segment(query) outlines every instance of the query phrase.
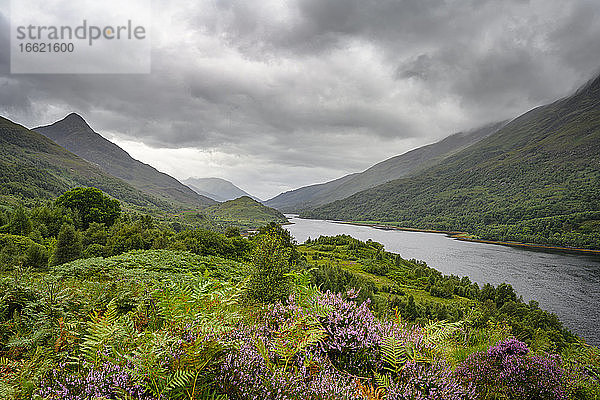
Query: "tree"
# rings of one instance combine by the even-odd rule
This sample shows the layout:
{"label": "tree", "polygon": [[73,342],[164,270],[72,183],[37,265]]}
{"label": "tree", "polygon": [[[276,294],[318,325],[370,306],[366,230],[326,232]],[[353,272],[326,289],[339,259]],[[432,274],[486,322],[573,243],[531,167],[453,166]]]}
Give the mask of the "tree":
{"label": "tree", "polygon": [[13,213],[11,217],[10,222],[9,230],[11,234],[25,236],[29,234],[31,230],[31,223],[25,212],[24,208],[20,205]]}
{"label": "tree", "polygon": [[112,226],[121,213],[121,209],[119,201],[104,194],[101,190],[91,187],[84,188],[80,187],[66,192],[56,199],[55,205],[71,209],[75,215],[77,215],[81,222],[81,228],[86,230],[91,222],[103,223],[107,226]]}
{"label": "tree", "polygon": [[21,251],[18,247],[13,241],[9,240],[4,245],[0,247],[0,271],[5,271],[9,270],[14,266],[19,264],[23,262],[24,257]]}
{"label": "tree", "polygon": [[240,234],[240,229],[239,227],[229,226],[231,227],[227,227],[224,233],[226,237],[230,238],[235,237],[239,237],[241,233]]}
{"label": "tree", "polygon": [[107,245],[108,233],[104,225],[96,222],[92,222],[89,226],[87,230],[83,234],[82,243],[84,247],[86,247],[92,244],[98,244],[103,246]]}
{"label": "tree", "polygon": [[418,317],[418,312],[417,307],[415,303],[413,295],[408,296],[408,301],[405,309],[406,317],[408,320],[413,321]]}
{"label": "tree", "polygon": [[510,301],[516,301],[517,297],[515,292],[511,285],[506,283],[502,283],[496,288],[495,299],[496,307],[500,308],[506,303]]}
{"label": "tree", "polygon": [[299,261],[300,255],[296,248],[297,243],[289,231],[278,224],[274,222],[270,222],[270,223],[262,227],[260,227],[258,231],[259,235],[268,235],[276,237],[280,241],[281,245],[289,249],[290,251],[289,261],[291,265]]}
{"label": "tree", "polygon": [[61,228],[59,232],[55,249],[50,262],[51,265],[58,265],[75,260],[81,257],[82,253],[82,245],[80,237],[71,224],[64,224]]}
{"label": "tree", "polygon": [[480,300],[483,301],[487,300],[491,300],[495,303],[496,297],[496,292],[495,287],[488,283],[486,283],[482,288],[480,292]]}
{"label": "tree", "polygon": [[291,271],[290,259],[291,255],[291,250],[285,246],[280,237],[272,234],[259,235],[256,241],[256,246],[251,255],[252,268],[251,266],[248,288],[248,295],[252,299],[267,303],[271,303],[284,299],[290,294],[291,288],[290,278],[288,275]]}

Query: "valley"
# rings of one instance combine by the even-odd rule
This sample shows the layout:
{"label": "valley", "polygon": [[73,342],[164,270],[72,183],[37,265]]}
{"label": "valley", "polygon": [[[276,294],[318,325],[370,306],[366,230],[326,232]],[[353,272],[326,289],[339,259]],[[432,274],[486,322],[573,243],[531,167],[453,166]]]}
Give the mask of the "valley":
{"label": "valley", "polygon": [[301,212],[302,217],[350,221],[370,221],[408,228],[466,232],[480,239],[498,241],[513,241],[552,246],[600,249],[600,167],[600,77],[596,77],[571,96],[532,110],[516,118],[491,135],[440,162],[412,176],[394,180],[334,202]]}
{"label": "valley", "polygon": [[525,302],[536,300],[543,309],[556,313],[567,327],[584,337],[593,345],[600,345],[600,336],[597,327],[600,322],[600,313],[595,305],[600,301],[600,255],[539,251],[480,243],[459,241],[442,233],[432,233],[389,230],[318,220],[305,220],[289,215],[291,224],[285,227],[301,243],[309,238],[316,239],[321,235],[332,236],[344,234],[365,241],[369,239],[384,245],[387,251],[400,254],[405,258],[425,261],[427,265],[448,275],[465,276],[481,285],[488,283],[497,285],[505,282],[512,285]]}
{"label": "valley", "polygon": [[[572,94],[513,118],[462,131],[333,180],[290,190],[263,202],[226,179],[202,176],[203,165],[177,178],[135,158],[92,128],[80,114],[72,113],[49,125],[32,129],[0,117],[0,397],[9,399],[246,400],[254,399],[383,400],[425,399],[436,400],[597,400],[600,396],[600,144],[600,79],[599,75]],[[219,134],[195,125],[173,124],[179,128],[166,132],[183,147],[194,134],[206,140],[206,152],[192,149],[198,157],[225,157],[210,146]],[[274,173],[310,150],[304,143],[257,173],[266,187],[286,187]],[[259,165],[229,153],[243,167]],[[264,141],[253,149],[274,148],[277,141]]]}
{"label": "valley", "polygon": [[0,400],[600,400],[600,0],[394,1],[308,0],[126,1],[0,0]]}

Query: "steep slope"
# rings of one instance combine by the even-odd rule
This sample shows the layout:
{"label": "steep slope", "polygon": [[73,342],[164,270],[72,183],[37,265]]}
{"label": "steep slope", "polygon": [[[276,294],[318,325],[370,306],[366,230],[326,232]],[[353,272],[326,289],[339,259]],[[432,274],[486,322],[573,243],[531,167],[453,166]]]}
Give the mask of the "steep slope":
{"label": "steep slope", "polygon": [[377,164],[362,172],[349,175],[326,183],[304,187],[281,194],[269,200],[264,204],[285,211],[296,211],[313,208],[348,197],[363,190],[368,189],[389,181],[403,177],[439,162],[445,158],[491,135],[503,126],[507,122],[499,122],[466,132],[456,133],[438,142],[418,148],[398,156],[393,157]]}
{"label": "steep slope", "polygon": [[49,199],[56,197],[68,189],[79,186],[94,186],[124,202],[141,207],[168,209],[167,204],[134,188],[122,180],[108,174],[102,170],[63,148],[44,136],[6,119],[0,117],[0,195],[24,200]]}
{"label": "steep slope", "polygon": [[107,173],[122,179],[138,189],[156,197],[175,206],[196,207],[203,207],[214,204],[213,200],[198,194],[172,177],[157,170],[153,167],[134,159],[124,150],[95,132],[79,115],[72,113],[63,119],[49,126],[40,127],[33,129],[46,136],[73,153],[94,164]]}
{"label": "steep slope", "polygon": [[287,218],[281,213],[275,209],[266,206],[247,196],[244,196],[237,199],[228,201],[206,208],[203,212],[212,219],[217,222],[221,222],[238,226],[254,229],[272,222],[280,223],[284,223],[288,222]]}
{"label": "steep slope", "polygon": [[181,181],[197,193],[217,201],[221,202],[229,200],[233,200],[243,196],[247,196],[253,198],[254,200],[261,201],[261,200],[249,194],[235,185],[231,182],[224,179],[210,177],[212,178],[191,178]]}
{"label": "steep slope", "polygon": [[265,204],[285,212],[294,212],[311,207],[309,205],[313,203],[314,199],[327,197],[346,182],[352,179],[357,174],[350,174],[328,182],[308,186],[282,193],[275,197],[266,201]]}
{"label": "steep slope", "polygon": [[530,242],[600,248],[600,76],[569,97],[534,109],[515,119],[491,136],[446,159],[441,163],[413,176],[396,180],[359,193],[308,212],[303,216],[344,220],[366,220],[392,222],[405,227],[468,231],[490,239],[505,240],[510,239]]}

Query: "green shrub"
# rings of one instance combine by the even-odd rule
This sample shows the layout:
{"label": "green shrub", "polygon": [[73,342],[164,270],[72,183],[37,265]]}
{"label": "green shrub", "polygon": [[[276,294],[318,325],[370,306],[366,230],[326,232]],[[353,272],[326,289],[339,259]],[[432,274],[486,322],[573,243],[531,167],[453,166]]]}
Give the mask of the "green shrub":
{"label": "green shrub", "polygon": [[26,255],[30,247],[35,244],[30,238],[18,235],[0,234],[0,269],[5,270],[9,270],[16,265],[23,263],[25,263]]}
{"label": "green shrub", "polygon": [[46,247],[40,244],[36,243],[32,243],[29,247],[25,256],[24,265],[37,268],[45,268],[48,266],[48,262],[49,256]]}
{"label": "green shrub", "polygon": [[85,258],[102,257],[106,254],[106,248],[100,244],[96,243],[93,243],[86,247],[86,248],[83,253],[83,257]]}
{"label": "green shrub", "polygon": [[249,272],[248,295],[251,299],[267,303],[270,303],[285,299],[290,294],[291,288],[291,284],[289,274],[291,271],[290,259],[291,255],[291,250],[287,248],[279,237],[269,233],[270,234],[260,235],[256,240],[256,246],[251,255],[251,267]]}

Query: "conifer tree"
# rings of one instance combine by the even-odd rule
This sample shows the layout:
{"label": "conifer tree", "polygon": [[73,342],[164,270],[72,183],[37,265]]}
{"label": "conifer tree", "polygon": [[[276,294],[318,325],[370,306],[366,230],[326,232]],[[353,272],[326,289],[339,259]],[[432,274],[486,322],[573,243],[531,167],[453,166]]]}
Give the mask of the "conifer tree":
{"label": "conifer tree", "polygon": [[82,254],[82,243],[80,237],[71,224],[63,224],[58,235],[56,246],[50,264],[53,265],[59,265],[80,258]]}
{"label": "conifer tree", "polygon": [[20,235],[25,236],[29,234],[31,230],[31,223],[22,206],[19,206],[13,213],[10,220],[10,225],[9,230],[11,234],[16,235]]}

